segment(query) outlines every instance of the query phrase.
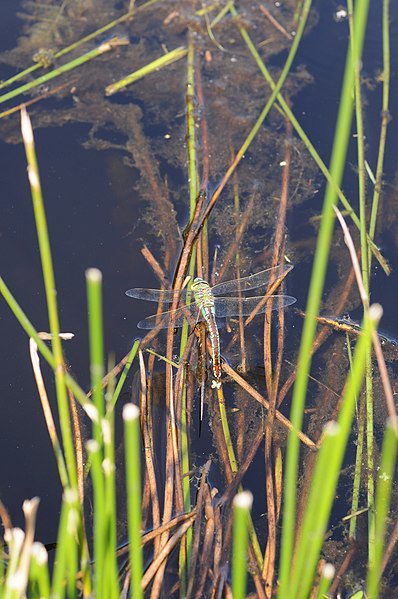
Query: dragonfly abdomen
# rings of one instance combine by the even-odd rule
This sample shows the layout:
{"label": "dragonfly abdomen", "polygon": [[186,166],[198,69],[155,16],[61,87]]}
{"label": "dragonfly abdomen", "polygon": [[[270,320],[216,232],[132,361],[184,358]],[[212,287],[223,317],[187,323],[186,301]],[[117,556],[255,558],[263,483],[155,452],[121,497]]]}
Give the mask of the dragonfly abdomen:
{"label": "dragonfly abdomen", "polygon": [[215,379],[213,383],[216,388],[220,387],[221,372],[220,349],[220,342],[215,314],[214,298],[210,286],[202,279],[196,278],[191,286],[197,303],[203,315],[209,332],[212,349],[213,365],[213,372]]}

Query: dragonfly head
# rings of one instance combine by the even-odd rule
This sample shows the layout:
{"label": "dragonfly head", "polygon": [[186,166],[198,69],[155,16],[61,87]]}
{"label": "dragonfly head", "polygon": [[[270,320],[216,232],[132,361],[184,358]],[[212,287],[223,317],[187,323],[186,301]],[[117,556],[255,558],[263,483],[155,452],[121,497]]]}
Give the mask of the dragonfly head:
{"label": "dragonfly head", "polygon": [[191,287],[191,288],[198,285],[198,284],[205,283],[207,284],[205,280],[200,277],[195,277],[193,281]]}

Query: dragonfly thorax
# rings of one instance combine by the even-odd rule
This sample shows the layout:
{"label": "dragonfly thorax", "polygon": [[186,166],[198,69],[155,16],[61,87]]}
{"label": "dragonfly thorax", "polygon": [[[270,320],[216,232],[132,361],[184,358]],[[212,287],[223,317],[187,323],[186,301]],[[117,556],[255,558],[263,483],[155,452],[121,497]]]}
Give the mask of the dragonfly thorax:
{"label": "dragonfly thorax", "polygon": [[208,283],[201,278],[197,277],[192,284],[191,289],[194,294],[195,299],[202,311],[209,308],[214,310],[214,298],[212,293],[211,288]]}

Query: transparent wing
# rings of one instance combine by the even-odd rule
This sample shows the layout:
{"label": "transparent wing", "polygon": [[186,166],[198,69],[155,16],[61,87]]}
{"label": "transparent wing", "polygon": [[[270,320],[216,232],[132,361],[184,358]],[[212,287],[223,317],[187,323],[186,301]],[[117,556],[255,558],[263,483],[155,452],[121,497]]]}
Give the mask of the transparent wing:
{"label": "transparent wing", "polygon": [[[204,319],[198,306],[195,303],[188,306],[183,306],[173,311],[164,312],[158,315],[152,315],[140,321],[137,326],[141,329],[151,329],[158,326],[161,328],[167,328],[171,323],[173,327],[181,327],[185,319],[188,319],[192,324]],[[171,322],[171,317],[172,313],[174,317],[172,323]]]}
{"label": "transparent wing", "polygon": [[[171,302],[173,299],[179,292],[172,290],[149,289],[147,288],[134,288],[126,291],[125,294],[128,296],[133,298],[159,302],[161,300],[165,302]],[[191,298],[193,294],[190,291],[184,290],[180,292],[181,300],[185,301],[187,297]]]}
{"label": "transparent wing", "polygon": [[212,289],[213,296],[217,296],[232,293],[238,293],[239,291],[243,292],[262,287],[267,287],[270,280],[279,278],[283,275],[286,275],[293,267],[293,265],[285,264],[270,268],[244,278],[227,281],[215,285]]}
{"label": "transparent wing", "polygon": [[[239,315],[241,306],[242,310],[242,314],[246,316],[250,314],[264,298],[262,295],[258,297],[242,298],[214,298],[215,305],[216,319]],[[296,298],[286,295],[274,295],[268,296],[267,300],[272,300],[272,310],[277,310],[281,302],[283,308],[293,304],[296,302]],[[259,313],[264,313],[267,308],[267,302],[260,308]]]}

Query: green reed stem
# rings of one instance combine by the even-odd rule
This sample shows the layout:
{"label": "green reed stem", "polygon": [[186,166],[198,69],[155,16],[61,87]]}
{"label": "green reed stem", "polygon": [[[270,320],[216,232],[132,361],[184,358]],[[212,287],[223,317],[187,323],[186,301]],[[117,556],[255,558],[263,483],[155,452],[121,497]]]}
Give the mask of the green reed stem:
{"label": "green reed stem", "polygon": [[78,67],[112,49],[112,44],[110,43],[104,43],[83,55],[41,76],[36,79],[0,96],[0,104],[25,93],[26,92],[31,90],[38,86],[48,82],[64,73],[68,72]]}
{"label": "green reed stem", "polygon": [[[297,484],[299,452],[299,441],[297,433],[302,428],[303,414],[310,370],[313,341],[316,327],[316,318],[318,314],[328,261],[335,216],[334,208],[337,198],[335,188],[340,186],[345,166],[345,159],[350,136],[353,105],[352,91],[353,87],[352,53],[348,50],[339,111],[333,146],[330,173],[335,185],[327,184],[321,222],[309,291],[303,330],[298,359],[297,376],[293,392],[291,419],[294,428],[289,434],[286,460],[284,504],[281,549],[279,598],[293,597],[290,592],[290,579],[296,518]],[[368,0],[359,5],[356,17],[357,48],[362,48],[365,31]]]}
{"label": "green reed stem", "polygon": [[97,410],[99,420],[93,423],[93,436],[100,446],[102,446],[102,440],[101,421],[105,414],[104,391],[103,393],[102,381],[104,374],[103,321],[102,310],[102,274],[98,269],[92,268],[86,271],[87,292],[88,304],[88,314],[90,349],[90,360],[91,386],[93,390],[93,402]]}
{"label": "green reed stem", "polygon": [[[351,507],[351,514],[356,514],[359,508],[360,490],[361,480],[362,464],[364,448],[365,409],[366,401],[365,396],[361,396],[359,403],[359,413],[357,421],[356,452],[354,478],[353,483]],[[354,541],[356,534],[357,515],[353,515],[350,519],[349,528],[349,539]]]}
{"label": "green reed stem", "polygon": [[[375,234],[378,210],[379,200],[382,187],[382,181],[387,130],[389,119],[389,101],[390,79],[390,42],[389,19],[389,0],[383,0],[382,31],[383,55],[383,71],[382,75],[383,87],[382,112],[381,124],[376,172],[376,180],[373,193],[372,206],[369,230],[369,235],[373,240]],[[371,264],[371,254],[369,251],[369,268]]]}
{"label": "green reed stem", "polygon": [[[235,475],[238,471],[238,465],[235,454],[229,427],[223,392],[222,389],[217,389],[217,396],[220,414],[220,418],[229,461],[232,472]],[[251,517],[249,517],[248,526],[250,540],[252,544],[253,551],[256,557],[258,563],[262,569],[263,563],[263,558],[261,550],[254,526]],[[243,491],[241,484],[239,487],[239,491]]]}
{"label": "green reed stem", "polygon": [[356,39],[356,30],[354,23],[353,0],[347,0],[347,4],[349,17],[350,35],[350,43],[352,59],[352,66],[354,78],[355,104],[355,112],[357,132],[357,155],[358,185],[359,205],[360,227],[360,240],[361,252],[362,274],[363,281],[366,293],[369,294],[369,276],[367,254],[368,256],[367,239],[366,208],[366,200],[365,177],[366,172],[365,165],[364,131],[363,116],[363,103],[361,89],[360,71],[361,63],[361,47],[358,47]]}
{"label": "green reed stem", "polygon": [[70,486],[77,491],[77,476],[72,433],[70,423],[68,401],[65,382],[65,371],[61,341],[59,335],[60,330],[57,306],[55,282],[50,245],[39,175],[34,143],[33,132],[29,118],[25,109],[21,110],[21,126],[28,166],[28,173],[31,191],[43,273],[50,329],[52,336],[51,341],[55,364],[54,371],[59,414],[61,429]]}
{"label": "green reed stem", "polygon": [[105,571],[105,578],[107,586],[106,596],[110,599],[119,599],[118,570],[116,556],[117,543],[116,486],[115,473],[116,475],[115,452],[114,423],[114,414],[113,410],[108,410],[106,417],[103,421],[102,428],[104,447],[104,456],[103,465],[104,477],[105,499],[106,521]]}
{"label": "green reed stem", "polygon": [[132,404],[126,404],[123,409],[124,432],[126,467],[126,488],[128,520],[129,548],[131,575],[132,598],[137,599],[142,599],[144,595],[141,587],[141,583],[143,572],[143,556],[141,538],[141,464],[140,437],[139,409]]}
{"label": "green reed stem", "polygon": [[379,598],[379,590],[386,529],[389,509],[391,498],[392,484],[396,462],[398,442],[398,420],[394,420],[388,419],[384,436],[380,462],[380,467],[378,471],[378,479],[375,504],[375,536],[374,557],[370,564],[367,581],[367,599],[373,599]]}
{"label": "green reed stem", "polygon": [[337,484],[351,428],[356,402],[362,386],[365,371],[366,355],[372,344],[372,334],[377,326],[383,312],[379,305],[373,305],[369,310],[369,314],[365,314],[363,325],[363,333],[359,338],[354,356],[353,366],[348,378],[343,395],[340,412],[336,422],[329,422],[325,428],[321,446],[317,458],[298,540],[296,553],[290,573],[289,598],[294,599],[305,599],[309,596],[330,516],[332,505],[335,497]]}
{"label": "green reed stem", "polygon": [[327,563],[323,566],[322,570],[317,592],[316,599],[324,599],[327,595],[330,586],[335,574],[335,569],[333,565],[329,563]]}
{"label": "green reed stem", "polygon": [[93,452],[94,459],[93,468],[94,502],[95,555],[96,567],[95,571],[96,593],[108,599],[117,599],[119,594],[116,558],[116,507],[114,444],[113,410],[106,411],[104,392],[102,382],[104,374],[104,350],[103,327],[102,292],[102,273],[97,269],[91,268],[86,271],[90,352],[91,385],[93,390],[93,401],[99,416],[99,422],[93,422],[93,436],[97,446]]}
{"label": "green reed stem", "polygon": [[106,541],[106,516],[105,493],[104,474],[102,466],[102,452],[101,447],[96,440],[92,439],[87,442],[86,446],[91,466],[90,472],[93,484],[93,495],[94,535],[94,557],[95,561],[94,576],[94,591],[96,599],[107,599],[107,584],[105,578],[106,574],[105,569]]}
{"label": "green reed stem", "polygon": [[234,599],[244,599],[246,595],[247,572],[248,566],[247,559],[248,525],[250,518],[250,512],[253,501],[252,493],[243,491],[237,494],[233,501],[233,517],[232,562],[232,567],[231,571],[232,579],[232,594]]}
{"label": "green reed stem", "polygon": [[77,547],[76,538],[78,533],[79,513],[79,507],[78,495],[74,490],[68,489],[64,494],[63,499],[58,533],[56,557],[52,580],[51,599],[62,599],[65,595],[72,598],[77,596],[76,585],[76,575],[78,570],[77,555]]}
{"label": "green reed stem", "polygon": [[190,30],[188,37],[187,72],[186,97],[187,142],[188,156],[188,176],[190,199],[190,217],[194,214],[196,204],[198,181],[197,165],[196,142],[195,111],[194,113],[195,99],[195,54],[194,37]]}
{"label": "green reed stem", "polygon": [[[361,76],[360,72],[361,62],[361,49],[356,42],[356,26],[354,22],[354,15],[353,0],[348,0],[347,4],[349,16],[350,38],[354,79],[356,124],[357,128],[358,176],[359,207],[360,223],[360,239],[361,255],[362,277],[365,290],[369,296],[369,263],[368,256],[370,252],[367,245],[367,221],[365,178],[366,171],[365,166],[364,132],[363,117],[363,104],[361,90]],[[373,436],[374,432],[373,417],[373,394],[371,352],[371,347],[366,360],[366,428],[367,450],[367,485],[368,513],[368,542],[369,554],[368,558],[371,564],[373,559],[374,537],[374,513],[372,507],[374,503],[374,481],[373,477],[374,467],[374,455]]]}
{"label": "green reed stem", "polygon": [[136,339],[130,352],[127,361],[123,370],[120,376],[111,400],[109,404],[108,409],[114,410],[115,407],[127,377],[135,357],[138,351],[140,344],[140,340]]}
{"label": "green reed stem", "polygon": [[[195,107],[195,53],[194,36],[190,30],[188,36],[187,67],[186,100],[187,139],[188,161],[188,175],[190,202],[190,217],[192,218],[195,212],[197,197],[197,191],[199,178],[197,168],[196,135],[194,105]],[[182,389],[181,406],[181,450],[182,472],[187,473],[190,469],[187,411],[187,390],[185,384]],[[181,586],[180,595],[184,596],[186,589],[186,583],[189,565],[191,561],[192,541],[192,528],[188,528],[186,535],[186,542],[180,545],[179,566],[179,575]],[[184,476],[182,483],[183,487],[184,509],[188,512],[191,508],[191,495],[190,480],[188,476]],[[181,331],[180,350],[180,357],[183,356],[188,338],[188,325],[186,321]],[[195,272],[196,250],[195,243],[189,265],[189,274],[192,278]]]}
{"label": "green reed stem", "polygon": [[[276,93],[276,97],[283,112],[289,120],[325,178],[328,184],[332,187],[352,220],[359,230],[360,228],[360,221],[334,178],[323,161],[293,113],[288,104],[280,93]],[[247,31],[237,22],[239,30],[261,72],[273,91],[281,89],[280,81],[286,69],[283,69],[281,77],[276,84],[264,64]],[[263,120],[264,109],[259,118],[242,147],[239,153],[243,155],[250,144]],[[370,237],[368,237],[369,246],[385,272],[389,274],[390,270],[388,265]],[[274,92],[269,101],[273,98]]]}
{"label": "green reed stem", "polygon": [[[283,85],[289,72],[297,51],[298,46],[302,36],[308,16],[311,5],[311,0],[305,0],[303,11],[297,32],[293,42],[281,74],[276,85],[271,78],[272,83],[271,87],[272,91],[271,95],[255,124],[238,152],[238,156],[242,157],[245,153],[257,134],[270,110],[274,103],[277,97],[279,101],[279,92]],[[264,77],[269,82],[270,76],[259,54],[245,28],[239,23],[238,14],[233,4],[230,7],[230,12],[235,19],[240,33]]]}
{"label": "green reed stem", "polygon": [[[43,543],[35,542],[32,546],[31,567],[30,565],[29,579],[30,585],[34,590],[31,596],[36,596],[45,599],[50,599],[50,583],[48,563],[48,553]],[[1,593],[0,597],[2,597]]]}
{"label": "green reed stem", "polygon": [[108,85],[105,89],[105,95],[110,96],[122,90],[128,86],[142,78],[167,66],[183,58],[188,53],[185,47],[178,47],[134,72],[120,80],[112,84]]}
{"label": "green reed stem", "polygon": [[[102,35],[112,28],[132,17],[135,11],[131,12],[128,12],[117,19],[98,29],[74,43],[53,54],[55,59],[67,54],[78,47],[94,39],[100,35]],[[7,87],[39,69],[42,68],[40,64],[35,64],[12,77],[0,83],[0,89]],[[158,0],[152,0],[140,7],[141,9],[157,1]]]}

